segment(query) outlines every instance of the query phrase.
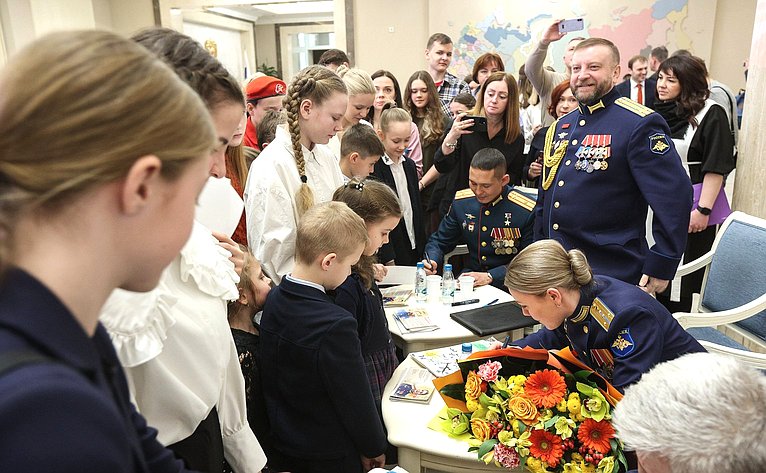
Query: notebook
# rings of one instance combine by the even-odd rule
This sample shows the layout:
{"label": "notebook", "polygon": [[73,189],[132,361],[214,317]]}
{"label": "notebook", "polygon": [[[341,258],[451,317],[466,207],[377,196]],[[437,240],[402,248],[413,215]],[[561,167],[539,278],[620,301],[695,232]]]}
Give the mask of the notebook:
{"label": "notebook", "polygon": [[488,335],[500,333],[531,326],[537,323],[530,317],[524,316],[520,307],[516,302],[511,301],[453,313],[450,317],[476,334],[483,337]]}

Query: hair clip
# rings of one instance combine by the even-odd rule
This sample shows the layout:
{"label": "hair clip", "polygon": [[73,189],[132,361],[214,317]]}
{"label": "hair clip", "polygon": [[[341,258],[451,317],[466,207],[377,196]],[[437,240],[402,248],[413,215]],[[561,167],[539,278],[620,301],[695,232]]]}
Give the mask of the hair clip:
{"label": "hair clip", "polygon": [[352,181],[350,181],[344,185],[344,187],[353,189],[354,190],[362,191],[365,185],[363,181],[357,181],[359,182]]}

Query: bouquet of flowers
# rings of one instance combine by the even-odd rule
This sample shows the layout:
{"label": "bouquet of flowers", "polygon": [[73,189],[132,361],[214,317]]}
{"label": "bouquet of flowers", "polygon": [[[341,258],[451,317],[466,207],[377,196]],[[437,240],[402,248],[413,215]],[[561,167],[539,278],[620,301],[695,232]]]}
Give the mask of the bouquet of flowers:
{"label": "bouquet of flowers", "polygon": [[580,473],[614,473],[627,471],[627,463],[611,422],[612,407],[621,396],[608,383],[569,354],[527,349],[504,349],[473,354],[469,359],[459,362],[460,371],[434,381],[448,407],[441,424],[443,430],[452,435],[470,434],[469,450],[476,451],[480,460],[510,469],[522,467],[533,473],[555,472]]}

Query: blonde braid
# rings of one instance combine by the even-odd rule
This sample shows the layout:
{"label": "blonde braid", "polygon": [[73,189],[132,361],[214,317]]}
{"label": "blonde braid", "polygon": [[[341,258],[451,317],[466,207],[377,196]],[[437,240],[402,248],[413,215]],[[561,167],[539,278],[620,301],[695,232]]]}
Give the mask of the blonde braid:
{"label": "blonde braid", "polygon": [[308,99],[312,101],[314,105],[318,105],[328,98],[330,94],[336,91],[346,93],[346,88],[340,77],[328,69],[321,66],[311,66],[300,71],[288,87],[283,103],[286,112],[289,131],[293,148],[294,156],[301,184],[296,194],[296,205],[299,218],[310,208],[315,204],[314,193],[308,183],[305,158],[302,151],[300,122],[299,122],[301,101]]}
{"label": "blonde braid", "polygon": [[288,88],[287,93],[284,99],[284,106],[288,120],[288,126],[294,153],[294,157],[300,178],[301,184],[296,195],[296,200],[299,219],[307,209],[311,208],[314,204],[314,198],[313,193],[308,183],[305,160],[302,149],[300,127],[298,119],[299,115],[299,109],[303,94],[314,87],[315,82],[312,77],[300,77],[293,81]]}

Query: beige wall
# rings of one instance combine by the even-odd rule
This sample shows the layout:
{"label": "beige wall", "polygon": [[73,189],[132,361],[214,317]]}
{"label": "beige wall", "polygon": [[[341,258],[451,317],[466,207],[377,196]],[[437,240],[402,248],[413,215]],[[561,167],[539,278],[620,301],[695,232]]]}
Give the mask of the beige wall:
{"label": "beige wall", "polygon": [[[426,67],[424,54],[425,44],[429,35],[428,28],[428,0],[354,0],[354,34],[356,58],[354,65],[371,73],[378,69],[388,69],[397,77],[402,87],[406,86],[406,81],[413,72]],[[389,33],[389,27],[393,27],[394,31]]]}
{"label": "beige wall", "polygon": [[265,63],[269,66],[276,68],[278,65],[276,39],[275,25],[270,24],[268,25],[255,25],[255,32],[256,64],[256,67]]}
{"label": "beige wall", "polygon": [[752,41],[757,0],[718,0],[718,6],[716,10],[715,29],[712,33],[713,38],[711,55],[708,65],[710,69],[711,76],[730,86],[735,93],[740,89],[745,87],[743,63],[749,56]]}

